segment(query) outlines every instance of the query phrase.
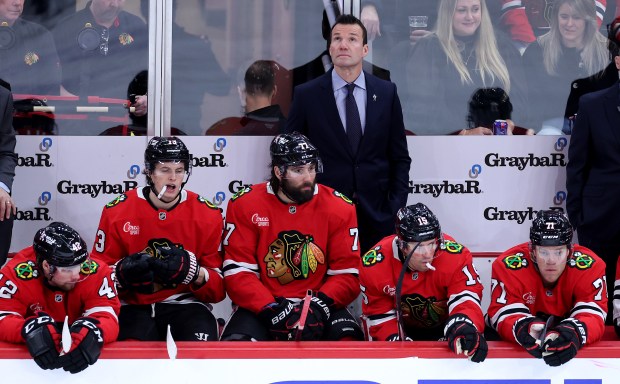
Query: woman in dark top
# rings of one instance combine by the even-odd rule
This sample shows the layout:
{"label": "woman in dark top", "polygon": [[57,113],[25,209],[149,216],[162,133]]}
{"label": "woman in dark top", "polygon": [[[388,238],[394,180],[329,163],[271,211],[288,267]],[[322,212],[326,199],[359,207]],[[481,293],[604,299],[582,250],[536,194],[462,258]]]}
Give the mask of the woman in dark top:
{"label": "woman in dark top", "polygon": [[468,102],[472,94],[479,88],[501,87],[509,94],[515,108],[513,115],[518,125],[520,115],[525,112],[526,86],[519,54],[509,41],[494,32],[486,5],[485,0],[442,0],[439,5],[438,16],[435,33],[429,35],[418,41],[412,51],[407,64],[407,83],[410,100],[404,107],[405,114],[409,114],[411,124],[406,128],[419,135],[470,134],[493,134],[490,129],[483,127],[467,128]]}
{"label": "woman in dark top", "polygon": [[602,70],[609,62],[605,38],[598,30],[595,7],[593,0],[556,0],[550,18],[550,31],[540,37],[526,49],[523,56],[524,68],[527,74],[530,91],[530,126],[541,133],[561,134],[566,103],[572,81],[589,76]]}

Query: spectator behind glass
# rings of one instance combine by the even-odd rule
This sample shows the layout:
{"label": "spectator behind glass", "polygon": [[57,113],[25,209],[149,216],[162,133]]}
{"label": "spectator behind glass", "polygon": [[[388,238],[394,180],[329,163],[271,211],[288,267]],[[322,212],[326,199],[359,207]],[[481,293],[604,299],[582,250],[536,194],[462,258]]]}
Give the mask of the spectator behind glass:
{"label": "spectator behind glass", "polygon": [[[529,44],[534,42],[537,36],[547,33],[550,27],[552,9],[557,0],[502,0],[502,15],[500,19],[501,28],[509,35],[518,49],[522,53]],[[600,27],[607,7],[607,0],[590,0],[596,8],[596,16],[598,28]]]}
{"label": "spectator behind glass", "polygon": [[507,135],[520,134],[534,135],[533,130],[515,126],[511,118],[513,107],[509,97],[502,88],[480,88],[472,96],[469,102],[468,125],[470,129],[480,127],[492,129],[493,125],[496,120],[505,120],[508,126]]}
{"label": "spectator behind glass", "polygon": [[620,16],[618,16],[611,23],[607,25],[608,37],[607,46],[609,53],[609,57],[610,61],[606,68],[599,72],[586,78],[575,80],[571,85],[571,90],[567,102],[565,114],[565,118],[574,118],[577,112],[579,99],[584,94],[607,88],[611,86],[618,81],[618,71],[614,62],[614,57],[617,56],[618,46],[620,43]]}
{"label": "spectator behind glass", "polygon": [[541,36],[525,50],[523,57],[529,88],[536,91],[530,93],[530,126],[541,134],[561,134],[564,121],[565,102],[570,91],[570,85],[573,80],[591,75],[603,69],[609,62],[605,44],[606,39],[598,30],[595,8],[591,0],[556,0],[551,11],[549,32]]}
{"label": "spectator behind glass", "polygon": [[284,71],[276,62],[268,60],[257,60],[248,67],[237,87],[244,117],[230,117],[221,120],[207,130],[206,135],[265,135],[274,136],[279,132],[280,128],[285,126],[286,120],[279,105],[273,104],[273,100],[278,90],[276,83],[276,71]]}
{"label": "spectator behind glass", "polygon": [[489,128],[478,127],[470,130],[466,130],[467,105],[470,97],[477,88],[501,87],[510,95],[516,110],[520,113],[516,117],[517,122],[526,109],[526,85],[519,55],[507,39],[494,33],[484,0],[442,0],[439,7],[436,32],[418,41],[411,52],[407,65],[407,86],[411,97],[404,109],[410,115],[408,120],[411,124],[408,129],[419,135],[468,134],[493,134]]}
{"label": "spectator behind glass", "polygon": [[60,91],[60,74],[59,61],[52,35],[49,31],[40,25],[21,18],[25,0],[0,0],[0,77],[11,84],[11,89],[16,99],[25,98],[18,95],[58,95]]}

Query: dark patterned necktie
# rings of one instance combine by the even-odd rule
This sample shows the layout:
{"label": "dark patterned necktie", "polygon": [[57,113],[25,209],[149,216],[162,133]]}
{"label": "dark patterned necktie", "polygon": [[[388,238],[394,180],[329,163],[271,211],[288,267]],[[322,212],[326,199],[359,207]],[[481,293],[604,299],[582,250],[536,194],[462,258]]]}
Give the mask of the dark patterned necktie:
{"label": "dark patterned necktie", "polygon": [[347,91],[348,91],[345,102],[346,120],[346,131],[351,148],[354,154],[356,154],[362,137],[362,130],[359,112],[353,93],[356,84],[351,83],[346,85]]}

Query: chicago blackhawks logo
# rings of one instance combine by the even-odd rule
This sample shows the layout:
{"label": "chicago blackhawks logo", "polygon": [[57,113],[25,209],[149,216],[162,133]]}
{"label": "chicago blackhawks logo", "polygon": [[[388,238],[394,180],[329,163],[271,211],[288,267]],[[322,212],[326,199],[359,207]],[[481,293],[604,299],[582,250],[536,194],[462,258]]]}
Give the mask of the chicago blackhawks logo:
{"label": "chicago blackhawks logo", "polygon": [[99,264],[93,260],[89,260],[84,262],[81,264],[80,272],[83,274],[88,275],[96,273],[99,267]]}
{"label": "chicago blackhawks logo", "polygon": [[127,196],[124,194],[122,194],[116,197],[116,198],[105,205],[106,208],[111,208],[126,200]]}
{"label": "chicago blackhawks logo", "polygon": [[252,190],[251,187],[247,186],[241,189],[232,196],[231,200],[233,200],[233,201],[248,193]]}
{"label": "chicago blackhawks logo", "polygon": [[590,255],[586,254],[576,251],[569,260],[569,266],[582,270],[591,268],[595,261]]}
{"label": "chicago blackhawks logo", "polygon": [[343,194],[337,191],[335,191],[333,192],[335,196],[340,198],[349,204],[353,204],[353,201]]}
{"label": "chicago blackhawks logo", "polygon": [[444,240],[441,245],[441,248],[449,253],[457,254],[461,253],[463,249],[462,245],[456,242],[449,240]]}
{"label": "chicago blackhawks logo", "polygon": [[438,301],[435,297],[426,298],[418,294],[413,294],[404,296],[401,302],[401,308],[403,316],[403,321],[406,327],[419,328],[433,328],[444,324],[448,316],[447,300]]}
{"label": "chicago blackhawks logo", "polygon": [[38,271],[33,261],[28,261],[17,264],[14,269],[17,277],[23,280],[27,280],[38,277]]}
{"label": "chicago blackhawks logo", "polygon": [[372,266],[383,261],[385,257],[384,256],[380,251],[381,247],[380,246],[375,248],[368,251],[362,258],[362,262],[363,266],[368,267]]}
{"label": "chicago blackhawks logo", "polygon": [[304,235],[297,231],[286,231],[278,233],[278,238],[271,243],[268,248],[269,250],[264,259],[266,266],[266,270],[268,277],[277,278],[280,284],[286,284],[295,280],[306,279],[311,273],[315,273],[319,264],[325,264],[325,256],[323,251],[314,243],[312,235]]}
{"label": "chicago blackhawks logo", "polygon": [[509,269],[517,270],[528,266],[528,261],[524,256],[524,254],[519,252],[519,253],[505,257],[503,261],[506,267]]}
{"label": "chicago blackhawks logo", "polygon": [[208,206],[209,208],[214,209],[220,210],[220,208],[216,206],[208,200],[205,198],[201,196],[198,196],[198,200],[199,202],[204,204]]}

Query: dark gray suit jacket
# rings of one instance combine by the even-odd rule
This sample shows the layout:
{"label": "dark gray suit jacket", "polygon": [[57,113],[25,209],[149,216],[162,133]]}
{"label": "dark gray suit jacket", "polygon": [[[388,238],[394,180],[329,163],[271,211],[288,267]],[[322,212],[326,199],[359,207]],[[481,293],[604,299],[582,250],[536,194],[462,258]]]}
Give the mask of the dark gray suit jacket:
{"label": "dark gray suit jacket", "polygon": [[395,84],[378,78],[365,72],[367,92],[366,123],[364,133],[357,155],[352,154],[345,130],[339,116],[333,91],[330,71],[318,78],[296,87],[294,91],[293,100],[285,132],[297,131],[305,134],[318,149],[324,165],[324,172],[318,175],[318,181],[348,196],[357,198],[360,225],[360,233],[365,236],[362,225],[364,221],[371,223],[372,238],[378,240],[394,231],[395,212],[407,203],[410,160],[406,140],[401,107]]}
{"label": "dark gray suit jacket", "polygon": [[17,164],[17,156],[14,151],[16,143],[15,132],[12,125],[13,107],[13,100],[10,91],[4,87],[0,86],[0,160],[0,182],[4,183],[10,189],[12,189],[12,185],[15,174],[15,168]]}
{"label": "dark gray suit jacket", "polygon": [[588,243],[594,240],[599,241],[620,243],[620,110],[620,81],[606,89],[581,96],[576,120],[569,146],[569,161],[566,169],[567,175],[567,208],[569,219],[578,232],[580,243]]}

